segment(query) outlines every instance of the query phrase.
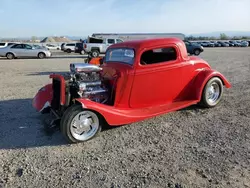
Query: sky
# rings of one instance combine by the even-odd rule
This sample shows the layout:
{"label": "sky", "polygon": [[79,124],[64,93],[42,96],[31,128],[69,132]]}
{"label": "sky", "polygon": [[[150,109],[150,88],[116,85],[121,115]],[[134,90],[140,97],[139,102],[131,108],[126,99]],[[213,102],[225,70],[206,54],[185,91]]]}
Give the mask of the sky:
{"label": "sky", "polygon": [[74,36],[85,36],[92,35],[92,33],[111,32],[127,33],[128,32],[158,32],[162,33],[171,32],[175,32],[187,34],[204,33],[216,31],[250,31],[250,0],[0,0],[0,38],[2,37],[59,36],[65,35]]}

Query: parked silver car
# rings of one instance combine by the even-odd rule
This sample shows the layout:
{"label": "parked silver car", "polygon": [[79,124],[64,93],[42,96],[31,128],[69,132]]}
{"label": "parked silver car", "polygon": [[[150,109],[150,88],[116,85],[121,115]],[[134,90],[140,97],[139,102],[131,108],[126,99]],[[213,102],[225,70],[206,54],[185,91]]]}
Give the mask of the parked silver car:
{"label": "parked silver car", "polygon": [[31,45],[27,44],[16,44],[1,48],[0,49],[0,57],[7,57],[7,59],[10,59],[22,57],[36,57],[42,59],[42,58],[51,57],[52,54],[51,53],[49,50],[42,48],[37,48]]}

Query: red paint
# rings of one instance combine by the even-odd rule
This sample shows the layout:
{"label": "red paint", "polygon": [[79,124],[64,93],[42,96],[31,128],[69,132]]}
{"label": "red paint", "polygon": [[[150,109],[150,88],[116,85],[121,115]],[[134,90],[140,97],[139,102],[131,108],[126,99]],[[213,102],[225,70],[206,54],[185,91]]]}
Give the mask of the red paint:
{"label": "red paint", "polygon": [[32,101],[32,106],[38,111],[39,111],[43,108],[45,103],[48,101],[50,104],[52,99],[53,93],[52,88],[52,84],[47,84],[47,85],[40,89]]}
{"label": "red paint", "polygon": [[[132,48],[135,52],[135,57],[133,65],[126,64],[119,62],[105,62],[105,59],[101,67],[103,68],[102,73],[103,77],[109,80],[115,87],[115,98],[113,106],[97,103],[92,101],[80,98],[75,100],[81,103],[84,109],[91,109],[101,114],[110,125],[121,125],[131,123],[183,108],[199,102],[201,97],[202,91],[205,85],[209,79],[215,76],[221,78],[226,88],[230,88],[231,85],[222,74],[212,69],[207,62],[197,57],[188,56],[186,47],[183,41],[175,38],[169,38],[165,39],[152,39],[136,41],[129,41],[112,45],[107,49],[118,48]],[[164,47],[174,47],[177,52],[177,59],[175,60],[161,63],[146,65],[140,65],[140,57],[145,50],[156,48],[162,48]],[[51,75],[50,78],[57,78],[61,80],[61,104],[65,104],[64,85],[64,80],[62,76],[58,75]]]}

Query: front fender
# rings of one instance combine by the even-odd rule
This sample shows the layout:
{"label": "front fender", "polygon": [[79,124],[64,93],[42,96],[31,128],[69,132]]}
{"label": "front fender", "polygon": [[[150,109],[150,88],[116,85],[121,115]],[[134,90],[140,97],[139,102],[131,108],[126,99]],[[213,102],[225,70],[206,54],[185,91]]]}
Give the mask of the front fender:
{"label": "front fender", "polygon": [[200,102],[202,95],[203,89],[208,81],[213,77],[218,77],[222,80],[223,84],[226,88],[231,88],[231,85],[229,81],[219,72],[215,70],[211,69],[203,69],[198,73],[196,77],[193,85],[193,89],[195,96],[195,98],[199,100]]}
{"label": "front fender", "polygon": [[51,103],[53,95],[52,84],[48,84],[46,85],[40,89],[39,90],[35,96],[32,101],[32,105],[37,111],[42,112],[43,110],[51,105]]}

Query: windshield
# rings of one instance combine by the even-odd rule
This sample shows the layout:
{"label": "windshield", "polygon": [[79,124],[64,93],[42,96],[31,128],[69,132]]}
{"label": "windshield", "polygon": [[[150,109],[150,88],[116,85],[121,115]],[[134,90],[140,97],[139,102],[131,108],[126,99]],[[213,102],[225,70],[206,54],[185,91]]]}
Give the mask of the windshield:
{"label": "windshield", "polygon": [[115,48],[113,49],[109,49],[106,53],[105,57],[105,61],[106,63],[111,62],[120,62],[128,64],[133,65],[135,54],[133,49],[127,48]]}

